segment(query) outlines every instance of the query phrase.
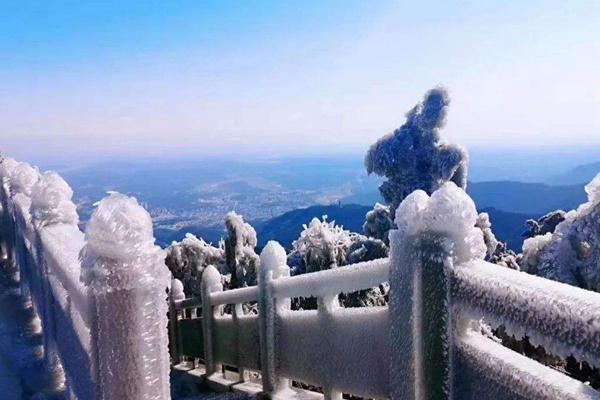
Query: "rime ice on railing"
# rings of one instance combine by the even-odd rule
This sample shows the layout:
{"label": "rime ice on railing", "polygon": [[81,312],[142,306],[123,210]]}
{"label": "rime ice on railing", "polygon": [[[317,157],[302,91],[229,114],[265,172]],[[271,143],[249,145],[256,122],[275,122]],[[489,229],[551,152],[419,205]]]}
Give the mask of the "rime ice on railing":
{"label": "rime ice on railing", "polygon": [[134,199],[120,194],[113,194],[100,202],[86,227],[86,245],[82,251],[82,279],[91,290],[94,299],[95,325],[93,332],[98,366],[98,390],[102,399],[111,400],[123,399],[132,400],[161,400],[169,398],[169,368],[166,290],[170,284],[170,274],[164,263],[165,252],[154,244],[151,217]]}

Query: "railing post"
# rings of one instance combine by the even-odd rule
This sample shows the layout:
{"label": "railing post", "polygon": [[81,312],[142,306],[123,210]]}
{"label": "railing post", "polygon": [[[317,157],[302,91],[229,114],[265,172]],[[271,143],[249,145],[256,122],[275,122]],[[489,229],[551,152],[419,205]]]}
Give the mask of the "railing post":
{"label": "railing post", "polygon": [[[323,340],[325,341],[325,345],[328,346],[328,342],[331,341],[330,336],[339,334],[333,330],[334,323],[332,321],[333,314],[336,309],[340,307],[339,302],[338,295],[333,296],[325,297],[319,297],[317,300],[319,322],[324,332]],[[324,381],[323,386],[323,390],[324,400],[342,400],[342,393],[332,387],[333,382]],[[323,376],[322,379],[327,380],[327,376]]]}
{"label": "railing post", "polygon": [[214,266],[210,265],[203,270],[201,287],[202,309],[202,323],[204,346],[204,359],[206,371],[206,377],[214,374],[221,370],[221,366],[216,363],[214,356],[214,349],[213,342],[215,313],[220,311],[221,306],[213,307],[210,303],[210,294],[213,292],[223,291],[223,287],[221,281],[221,276],[218,270]]}
{"label": "railing post", "polygon": [[86,244],[82,250],[82,280],[89,288],[93,302],[92,321],[91,325],[93,358],[96,363],[96,399],[107,400],[162,400],[170,398],[167,316],[168,308],[166,291],[170,282],[170,274],[164,262],[165,252],[154,244],[151,217],[134,199],[120,194],[113,194],[101,201],[87,225],[86,234]]}
{"label": "railing post", "polygon": [[426,233],[414,238],[404,238],[401,243],[396,232],[391,232],[390,310],[391,342],[391,381],[392,399],[413,400],[446,400],[451,398],[451,360],[452,354],[451,343],[452,337],[449,298],[449,282],[447,270],[451,265],[451,242],[442,236]]}
{"label": "railing post", "polygon": [[276,299],[273,294],[272,281],[278,278],[290,275],[290,270],[286,263],[286,253],[282,246],[274,241],[269,241],[261,253],[258,278],[259,294],[259,326],[262,382],[264,393],[272,397],[276,397],[278,392],[290,388],[289,380],[277,376],[276,361],[277,343],[276,339],[277,331],[277,314],[280,309],[289,308],[290,299]]}
{"label": "railing post", "polygon": [[180,356],[179,335],[179,311],[177,308],[176,303],[185,299],[185,295],[182,282],[179,280],[174,278],[171,282],[171,289],[169,295],[169,346],[172,363],[174,366],[181,362]]}

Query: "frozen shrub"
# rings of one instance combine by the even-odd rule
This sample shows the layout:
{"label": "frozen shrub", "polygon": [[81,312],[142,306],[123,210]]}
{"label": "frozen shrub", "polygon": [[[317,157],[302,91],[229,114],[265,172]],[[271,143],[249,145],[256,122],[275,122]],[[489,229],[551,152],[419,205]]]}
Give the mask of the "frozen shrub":
{"label": "frozen shrub", "polygon": [[292,250],[289,256],[292,266],[295,267],[295,273],[307,273],[330,269],[346,264],[346,253],[352,242],[352,236],[357,235],[345,230],[340,226],[335,224],[335,220],[331,222],[327,221],[327,216],[324,216],[322,221],[317,218],[313,218],[309,225],[304,225],[300,236],[292,245]]}
{"label": "frozen shrub", "polygon": [[229,212],[226,218],[226,226],[228,234],[224,245],[225,249],[226,273],[231,274],[230,287],[235,288],[256,285],[257,281],[257,269],[260,263],[260,259],[255,250],[257,243],[257,237],[256,232],[252,226],[244,221],[243,217],[233,212]]}
{"label": "frozen shrub", "polygon": [[168,267],[175,278],[179,279],[183,284],[185,293],[189,296],[201,296],[201,280],[204,269],[209,265],[213,265],[221,272],[225,272],[225,253],[223,240],[219,243],[219,247],[215,247],[190,233],[189,232],[181,242],[173,242],[167,249],[167,256],[165,262]]}
{"label": "frozen shrub", "polygon": [[585,188],[588,195],[588,202],[583,204],[576,210],[566,213],[563,221],[559,223],[553,233],[547,233],[542,236],[537,236],[526,240],[523,246],[523,263],[527,271],[551,279],[581,287],[589,290],[600,291],[600,240],[600,173]]}
{"label": "frozen shrub", "polygon": [[[346,265],[386,257],[388,253],[388,248],[382,240],[367,237],[344,229],[333,221],[329,222],[325,215],[322,220],[314,218],[307,227],[305,224],[299,239],[293,242],[293,248],[288,257],[288,263],[295,275],[342,267]],[[386,284],[379,287],[341,295],[340,300],[345,307],[354,307],[371,305],[384,305],[387,301],[387,293],[389,286]],[[316,302],[312,299],[301,299],[293,304],[297,308],[315,308]]]}
{"label": "frozen shrub", "polygon": [[363,226],[363,231],[366,236],[382,240],[387,244],[389,244],[388,233],[390,229],[393,229],[394,225],[389,207],[376,202],[373,210],[366,213],[366,220]]}
{"label": "frozen shrub", "polygon": [[499,243],[491,229],[492,225],[489,219],[489,213],[480,213],[477,218],[475,226],[481,229],[486,246],[487,250],[486,255],[486,259],[489,259],[495,252],[497,248]]}
{"label": "frozen shrub", "polygon": [[526,221],[529,228],[522,236],[529,238],[540,235],[544,235],[548,233],[553,233],[555,230],[557,225],[565,220],[566,211],[561,210],[557,210],[551,212],[536,220],[531,219]]}
{"label": "frozen shrub", "polygon": [[381,194],[394,212],[403,199],[416,190],[421,190],[430,195],[448,181],[454,182],[460,188],[466,188],[467,180],[468,155],[462,147],[442,141],[438,130],[444,126],[450,99],[444,88],[435,88],[427,92],[423,100],[407,113],[406,122],[392,133],[383,137],[370,147],[365,158],[366,171],[388,178],[380,187]]}

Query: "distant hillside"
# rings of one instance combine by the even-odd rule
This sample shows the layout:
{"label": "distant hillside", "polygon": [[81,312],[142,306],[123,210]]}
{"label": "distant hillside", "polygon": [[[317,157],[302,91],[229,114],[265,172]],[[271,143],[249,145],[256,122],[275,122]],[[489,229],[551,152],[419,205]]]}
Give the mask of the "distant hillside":
{"label": "distant hillside", "polygon": [[582,184],[576,185],[553,186],[536,183],[527,183],[508,181],[497,181],[495,182],[482,182],[472,183],[468,185],[467,191],[480,209],[491,207],[500,210],[517,213],[542,214],[558,209],[570,210],[588,200]]}
{"label": "distant hillside", "polygon": [[[370,207],[353,204],[346,205],[314,206],[290,211],[256,226],[260,247],[264,246],[268,240],[276,240],[289,249],[293,241],[299,237],[303,224],[308,224],[312,218],[327,215],[329,220],[334,220],[339,224],[352,231],[361,233],[365,215],[371,208]],[[532,218],[537,218],[538,215],[513,213],[497,210],[493,208],[487,208],[480,211],[488,212],[495,233],[500,240],[507,241],[510,248],[520,251],[522,244],[521,234],[525,231],[525,220]]]}
{"label": "distant hillside", "polygon": [[600,161],[598,162],[591,163],[578,166],[567,172],[556,176],[548,180],[546,184],[553,185],[588,184],[600,171]]}

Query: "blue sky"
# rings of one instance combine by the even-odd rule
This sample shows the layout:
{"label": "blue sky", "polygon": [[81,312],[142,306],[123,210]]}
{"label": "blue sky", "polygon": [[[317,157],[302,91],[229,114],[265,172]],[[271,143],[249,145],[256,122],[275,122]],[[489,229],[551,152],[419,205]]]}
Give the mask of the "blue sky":
{"label": "blue sky", "polygon": [[361,151],[376,139],[403,123],[405,113],[431,87],[441,83],[449,88],[453,100],[444,136],[469,147],[514,146],[600,146],[600,1],[457,2],[367,1],[245,2],[176,1],[28,2],[3,2],[0,8],[0,146],[8,152],[24,158],[55,154],[78,154],[87,157],[144,154],[150,155],[249,152],[332,152]]}

